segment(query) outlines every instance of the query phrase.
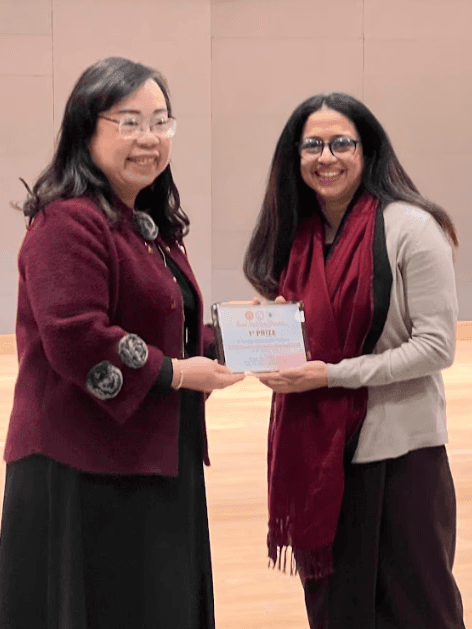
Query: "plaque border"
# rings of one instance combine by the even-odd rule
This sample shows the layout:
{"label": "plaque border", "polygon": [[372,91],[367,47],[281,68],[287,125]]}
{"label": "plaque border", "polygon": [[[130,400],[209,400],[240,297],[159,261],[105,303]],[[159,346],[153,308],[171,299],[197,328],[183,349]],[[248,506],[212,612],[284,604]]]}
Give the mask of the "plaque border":
{"label": "plaque border", "polygon": [[[226,365],[226,359],[221,328],[218,313],[218,306],[231,307],[233,306],[238,308],[245,307],[249,309],[253,309],[268,308],[272,309],[275,307],[290,305],[298,305],[299,312],[304,313],[300,323],[301,327],[304,350],[305,350],[305,357],[307,361],[311,360],[311,356],[308,348],[306,330],[306,320],[304,306],[302,301],[298,301],[286,302],[281,304],[274,302],[259,304],[253,304],[249,302],[235,302],[223,301],[213,303],[211,307],[212,324],[215,334],[215,339],[217,358],[219,364]],[[254,371],[254,373],[266,373],[261,371]],[[236,373],[244,373],[242,372],[233,372]]]}

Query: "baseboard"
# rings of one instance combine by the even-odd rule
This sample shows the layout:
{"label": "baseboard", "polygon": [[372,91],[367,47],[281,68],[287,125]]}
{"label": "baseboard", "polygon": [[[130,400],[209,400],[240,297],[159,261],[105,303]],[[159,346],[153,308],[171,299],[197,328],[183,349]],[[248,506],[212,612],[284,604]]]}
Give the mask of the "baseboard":
{"label": "baseboard", "polygon": [[[16,340],[14,334],[5,334],[0,336],[0,355],[16,354]],[[460,321],[457,325],[457,341],[472,341],[472,321]]]}

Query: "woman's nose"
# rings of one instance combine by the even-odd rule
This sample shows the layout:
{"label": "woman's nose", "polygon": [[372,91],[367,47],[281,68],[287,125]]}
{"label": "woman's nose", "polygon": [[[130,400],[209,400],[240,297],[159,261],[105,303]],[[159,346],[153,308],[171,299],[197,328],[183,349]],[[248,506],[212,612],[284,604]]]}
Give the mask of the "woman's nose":
{"label": "woman's nose", "polygon": [[154,145],[160,142],[160,138],[156,134],[151,131],[149,124],[143,126],[139,135],[136,139],[138,143],[145,145]]}
{"label": "woman's nose", "polygon": [[318,161],[324,163],[329,163],[337,160],[336,159],[336,158],[332,153],[330,149],[329,145],[325,144],[322,151],[319,155],[318,157]]}

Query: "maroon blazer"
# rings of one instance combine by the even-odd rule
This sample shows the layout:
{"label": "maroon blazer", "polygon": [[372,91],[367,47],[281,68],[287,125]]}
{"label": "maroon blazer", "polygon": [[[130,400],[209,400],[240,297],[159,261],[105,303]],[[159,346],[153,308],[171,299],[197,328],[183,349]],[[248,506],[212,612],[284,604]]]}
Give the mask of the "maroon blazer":
{"label": "maroon blazer", "polygon": [[[19,285],[17,327],[19,370],[5,451],[5,461],[11,462],[37,452],[83,471],[119,474],[158,474],[176,476],[178,472],[178,438],[180,394],[173,390],[161,398],[152,399],[148,393],[159,372],[165,357],[183,358],[183,304],[180,289],[156,248],[150,248],[132,226],[132,209],[117,201],[123,218],[111,227],[104,215],[87,197],[53,202],[35,218],[25,237],[19,253]],[[211,340],[204,330],[201,294],[183,248],[176,244],[170,246],[159,237],[157,242],[187,276],[198,296],[199,353],[203,355],[205,335],[207,344]],[[195,421],[201,421],[204,435],[204,461],[209,464],[203,410],[196,409]]]}

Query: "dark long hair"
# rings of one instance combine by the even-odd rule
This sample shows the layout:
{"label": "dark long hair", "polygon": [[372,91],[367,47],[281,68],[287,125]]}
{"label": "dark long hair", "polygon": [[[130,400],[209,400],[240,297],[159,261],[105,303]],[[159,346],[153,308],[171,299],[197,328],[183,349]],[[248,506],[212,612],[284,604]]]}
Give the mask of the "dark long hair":
{"label": "dark long hair", "polygon": [[[110,57],[97,62],[84,71],[75,85],[66,105],[56,148],[52,161],[38,178],[21,209],[28,219],[28,223],[52,201],[83,196],[91,198],[103,211],[112,225],[120,219],[120,212],[113,203],[114,193],[108,179],[93,161],[89,151],[89,143],[95,131],[99,114],[108,110],[135,92],[149,79],[154,79],[164,94],[169,116],[172,112],[167,83],[163,76],[154,69],[120,57]],[[136,208],[150,213],[166,241],[179,240],[188,233],[189,219],[180,206],[180,196],[172,176],[171,167],[167,166],[151,185],[141,190],[136,199]]]}
{"label": "dark long hair", "polygon": [[403,201],[421,208],[431,214],[446,233],[453,245],[458,246],[457,235],[452,221],[444,209],[423,197],[401,165],[383,127],[365,105],[353,97],[343,93],[332,93],[327,95],[321,94],[308,99],[295,109],[285,126],[276,146],[270,169],[267,187],[259,216],[245,255],[243,268],[246,278],[261,294],[269,298],[275,298],[280,274],[287,262],[295,231],[302,220],[315,212],[321,212],[315,192],[303,181],[300,171],[300,159],[297,146],[307,118],[324,106],[337,111],[347,117],[355,126],[361,140],[364,160],[364,167],[359,190],[368,191],[378,198],[382,206],[395,201]]}

